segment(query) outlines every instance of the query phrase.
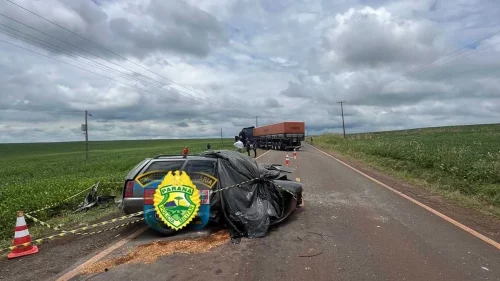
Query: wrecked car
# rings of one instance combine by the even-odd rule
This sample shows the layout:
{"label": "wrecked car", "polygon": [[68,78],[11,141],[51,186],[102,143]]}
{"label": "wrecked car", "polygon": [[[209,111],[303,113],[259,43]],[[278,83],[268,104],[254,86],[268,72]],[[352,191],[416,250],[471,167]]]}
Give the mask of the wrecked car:
{"label": "wrecked car", "polygon": [[265,236],[270,226],[274,225],[286,219],[296,208],[302,204],[302,184],[287,178],[287,174],[291,173],[294,169],[274,164],[259,164],[252,158],[238,152],[225,150],[218,150],[192,155],[159,155],[153,158],[148,158],[142,161],[127,174],[123,188],[121,209],[127,214],[143,211],[146,223],[155,230],[165,235],[173,234],[177,231],[160,219],[158,213],[153,207],[154,197],[158,185],[169,171],[183,171],[187,173],[200,193],[201,203],[196,218],[185,228],[193,230],[201,229],[211,222],[224,225],[228,228],[233,238],[244,237],[252,238]]}

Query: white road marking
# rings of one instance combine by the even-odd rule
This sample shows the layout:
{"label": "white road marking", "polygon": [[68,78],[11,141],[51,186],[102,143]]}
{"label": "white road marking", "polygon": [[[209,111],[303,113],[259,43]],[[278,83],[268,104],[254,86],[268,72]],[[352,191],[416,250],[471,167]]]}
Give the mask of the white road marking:
{"label": "white road marking", "polygon": [[263,156],[272,150],[268,150],[254,159],[256,159],[256,160]]}
{"label": "white road marking", "polygon": [[65,281],[70,279],[74,277],[80,273],[85,267],[96,262],[113,251],[125,244],[132,239],[141,234],[149,227],[145,226],[123,239],[112,245],[83,263],[78,266],[57,279],[56,281]]}

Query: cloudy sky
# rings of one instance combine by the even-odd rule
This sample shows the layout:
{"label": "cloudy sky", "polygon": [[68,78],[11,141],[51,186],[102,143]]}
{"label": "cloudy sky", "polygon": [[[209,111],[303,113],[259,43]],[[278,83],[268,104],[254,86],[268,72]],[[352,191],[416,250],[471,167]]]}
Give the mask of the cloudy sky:
{"label": "cloudy sky", "polygon": [[493,0],[403,0],[399,1],[383,0],[297,0],[143,0],[122,1],[104,0],[0,0],[0,142],[69,141],[82,140],[81,124],[86,109],[89,113],[90,140],[158,138],[218,137],[222,127],[225,137],[232,137],[244,126],[255,125],[256,114],[260,125],[286,121],[305,121],[308,134],[342,131],[339,100],[346,101],[344,109],[347,133],[459,124],[496,123],[500,118],[500,3]]}

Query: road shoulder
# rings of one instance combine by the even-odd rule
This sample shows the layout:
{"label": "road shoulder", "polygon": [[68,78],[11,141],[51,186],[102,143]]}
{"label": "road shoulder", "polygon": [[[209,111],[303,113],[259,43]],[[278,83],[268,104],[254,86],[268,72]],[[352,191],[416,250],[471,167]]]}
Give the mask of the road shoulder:
{"label": "road shoulder", "polygon": [[367,165],[360,160],[352,158],[331,150],[313,145],[306,144],[327,153],[332,156],[375,179],[412,198],[455,220],[495,241],[500,243],[500,219],[490,215],[484,214],[474,209],[461,206],[454,202],[424,187],[411,184],[400,179],[395,178]]}

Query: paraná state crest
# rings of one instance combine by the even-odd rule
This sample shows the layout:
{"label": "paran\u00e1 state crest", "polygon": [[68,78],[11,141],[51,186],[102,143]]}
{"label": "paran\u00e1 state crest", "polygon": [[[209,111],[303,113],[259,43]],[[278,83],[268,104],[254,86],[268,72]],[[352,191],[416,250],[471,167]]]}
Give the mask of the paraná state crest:
{"label": "paran\u00e1 state crest", "polygon": [[199,209],[200,203],[200,195],[196,187],[191,180],[187,173],[180,171],[176,171],[173,173],[169,171],[157,188],[154,195],[154,207],[160,219],[171,228],[178,230],[189,224],[195,217]]}

